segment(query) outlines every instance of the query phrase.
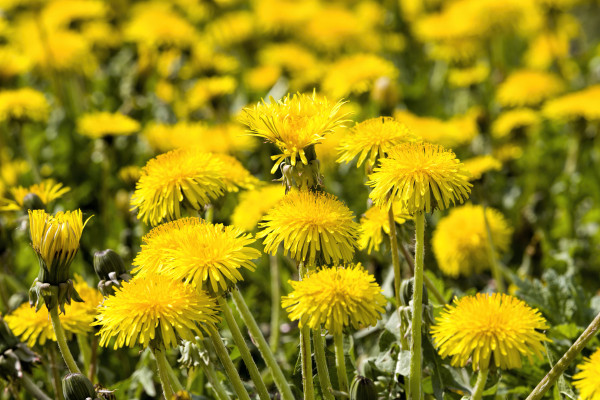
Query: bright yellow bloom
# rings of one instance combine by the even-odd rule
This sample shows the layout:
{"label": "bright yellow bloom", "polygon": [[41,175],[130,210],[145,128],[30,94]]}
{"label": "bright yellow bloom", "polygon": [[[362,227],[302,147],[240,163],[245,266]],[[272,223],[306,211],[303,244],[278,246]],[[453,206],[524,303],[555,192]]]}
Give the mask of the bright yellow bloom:
{"label": "bright yellow bloom", "polygon": [[47,120],[49,113],[49,105],[46,99],[42,93],[36,90],[29,88],[23,88],[21,89],[0,91],[0,121],[17,120],[43,122]]}
{"label": "bright yellow bloom", "polygon": [[366,272],[359,263],[345,268],[340,267],[324,268],[309,274],[300,281],[289,281],[294,290],[287,296],[282,297],[282,307],[288,311],[290,320],[298,320],[300,328],[306,325],[313,329],[318,328],[322,325],[332,334],[341,333],[346,326],[356,329],[375,325],[383,313],[386,302],[381,290],[374,277]]}
{"label": "bright yellow bloom", "polygon": [[194,341],[197,335],[202,335],[201,330],[215,329],[215,324],[219,322],[216,301],[205,292],[183,282],[165,276],[152,274],[145,276],[136,276],[130,282],[123,281],[121,287],[116,288],[116,294],[105,299],[98,312],[96,325],[100,326],[100,345],[106,347],[112,337],[116,338],[113,349],[126,346],[133,347],[138,343],[142,346],[163,347],[168,349],[177,346],[180,339]]}
{"label": "bright yellow bloom", "polygon": [[142,170],[139,166],[133,165],[121,167],[118,173],[119,179],[128,185],[133,185],[140,179],[142,174]]}
{"label": "bright yellow bloom", "polygon": [[273,184],[260,187],[244,192],[240,196],[239,202],[234,210],[231,219],[233,225],[248,232],[254,230],[264,215],[280,201],[285,195],[285,190],[283,186],[279,184]]}
{"label": "bright yellow bloom", "polygon": [[564,90],[564,85],[560,78],[553,74],[541,71],[527,70],[520,70],[513,73],[499,86],[496,97],[499,104],[503,106],[513,107],[528,106],[534,106],[538,105],[544,101],[553,97]]}
{"label": "bright yellow bloom", "polygon": [[184,113],[190,113],[205,107],[211,99],[222,97],[234,93],[237,86],[237,80],[231,76],[216,76],[198,79],[189,91],[186,92],[185,99],[181,106]]}
{"label": "bright yellow bloom", "polygon": [[316,14],[319,9],[319,1],[315,0],[256,0],[255,11],[259,26],[266,30],[276,31],[279,30],[290,30],[308,23],[312,17]]}
{"label": "bright yellow bloom", "polygon": [[[447,217],[441,218],[433,234],[432,242],[433,252],[437,260],[440,269],[445,275],[456,277],[460,275],[469,276],[475,273],[479,273],[489,268],[489,254],[490,250],[482,206],[469,204],[452,209]],[[508,222],[499,211],[487,207],[486,215],[495,249],[499,254],[507,251],[510,245],[512,230]]]}
{"label": "bright yellow bloom", "polygon": [[405,124],[412,132],[423,140],[432,143],[439,144],[446,147],[455,147],[469,144],[480,133],[477,124],[478,111],[474,109],[461,116],[457,116],[449,120],[444,121],[440,119],[432,117],[424,117],[416,115],[404,110],[396,111],[394,114],[395,119]]}
{"label": "bright yellow bloom", "polygon": [[484,173],[491,171],[497,171],[501,169],[502,165],[500,161],[494,157],[490,155],[484,155],[471,158],[463,161],[463,169],[470,175],[469,180],[471,181],[480,179]]}
{"label": "bright yellow bloom", "polygon": [[208,153],[201,153],[193,148],[184,148],[174,150],[151,159],[143,169],[141,177],[136,186],[136,190],[131,200],[132,209],[138,209],[138,219],[142,219],[146,223],[154,226],[165,220],[172,220],[182,217],[181,206],[188,207],[194,210],[198,210],[223,194],[226,187],[224,180],[224,171],[226,167],[221,160]]}
{"label": "bright yellow bloom", "polygon": [[375,204],[387,210],[393,202],[399,202],[402,208],[412,215],[423,211],[430,212],[434,209],[444,209],[457,202],[462,203],[469,197],[472,185],[468,181],[468,174],[463,170],[462,165],[451,150],[446,150],[443,146],[420,142],[418,143],[405,143],[395,147],[389,153],[387,158],[381,159],[380,166],[375,168],[367,185],[374,187],[369,196]]}
{"label": "bright yellow bloom", "polygon": [[[373,250],[378,251],[383,239],[383,233],[390,235],[389,212],[375,205],[367,210],[360,220],[360,236],[358,241],[359,249],[364,250],[366,249],[368,254],[371,254]],[[399,206],[394,207],[394,216],[396,223],[403,224],[406,220],[411,218],[411,216],[402,212]]]}
{"label": "bright yellow bloom", "polygon": [[521,108],[504,112],[498,116],[498,117],[492,124],[492,136],[499,139],[507,137],[514,131],[520,129],[535,129],[540,125],[541,121],[539,113],[531,109],[525,108]]}
{"label": "bright yellow bloom", "polygon": [[4,79],[11,78],[26,73],[31,67],[31,60],[27,57],[15,46],[0,46],[0,77]]}
{"label": "bright yellow bloom", "polygon": [[83,223],[81,210],[63,212],[59,212],[53,216],[42,210],[29,210],[29,221],[32,246],[37,255],[40,262],[40,267],[46,271],[48,281],[39,279],[42,282],[47,282],[56,285],[60,283],[65,282],[69,279],[69,267],[75,256],[80,246],[79,242],[87,220]]}
{"label": "bright yellow bloom", "polygon": [[319,63],[315,55],[309,50],[294,42],[289,42],[285,43],[272,43],[267,45],[259,51],[258,57],[262,65],[278,67],[279,70],[284,70],[293,74],[300,73],[316,68]]}
{"label": "bright yellow bloom", "polygon": [[240,188],[245,189],[254,189],[260,181],[254,176],[243,166],[241,162],[234,157],[226,154],[213,154],[213,157],[221,161],[225,167],[223,170],[223,181],[225,184],[228,192],[237,192]]}
{"label": "bright yellow bloom", "polygon": [[339,98],[347,96],[351,94],[359,94],[364,93],[372,89],[376,81],[380,78],[387,78],[394,82],[399,73],[393,63],[387,60],[373,54],[356,54],[342,58],[328,67],[322,82],[323,91],[329,96],[335,98]]}
{"label": "bright yellow bloom", "polygon": [[573,384],[579,392],[581,400],[600,400],[600,381],[597,376],[600,376],[600,349],[594,352],[589,358],[586,357],[582,363],[578,365],[579,372],[573,376]]}
{"label": "bright yellow bloom", "polygon": [[283,153],[272,157],[276,162],[271,171],[273,174],[279,166],[280,162],[289,157],[292,165],[296,164],[298,156],[303,164],[308,165],[308,161],[305,154],[305,149],[322,141],[326,135],[342,125],[344,116],[340,112],[341,102],[332,105],[325,97],[320,97],[313,93],[312,95],[300,94],[288,95],[278,102],[271,97],[269,103],[264,101],[252,107],[245,108],[240,120],[247,125],[254,135],[261,137],[275,144]]}
{"label": "bright yellow bloom", "polygon": [[40,184],[35,184],[27,188],[20,186],[9,189],[13,199],[0,198],[0,211],[17,210],[23,209],[24,205],[25,197],[30,194],[37,195],[44,205],[47,205],[51,202],[59,198],[66,193],[70,191],[70,187],[63,187],[62,183],[56,183],[53,179],[43,180]]}
{"label": "bright yellow bloom", "polygon": [[459,87],[467,87],[484,82],[488,77],[490,73],[489,65],[485,63],[478,63],[473,66],[464,68],[453,68],[449,70],[448,77],[448,81],[452,86]]}
{"label": "bright yellow bloom", "polygon": [[462,367],[471,359],[473,370],[488,369],[492,359],[496,367],[502,369],[522,368],[521,358],[526,355],[531,363],[533,355],[541,359],[545,357],[543,341],[549,341],[543,333],[537,332],[549,327],[537,309],[532,309],[524,302],[509,295],[495,293],[491,295],[479,293],[477,295],[454,299],[454,304],[446,306],[431,330],[432,335],[439,353],[444,358],[450,356],[452,365]]}
{"label": "bright yellow bloom", "polygon": [[257,234],[257,238],[264,238],[265,251],[272,254],[276,254],[279,246],[283,241],[284,254],[290,253],[291,257],[297,261],[301,261],[311,266],[324,263],[328,264],[342,262],[348,262],[352,260],[354,249],[357,245],[358,231],[358,225],[353,219],[353,213],[333,195],[306,191],[291,192],[264,216],[263,222],[259,224],[261,231]]}
{"label": "bright yellow bloom", "polygon": [[80,133],[91,138],[100,138],[104,136],[123,135],[130,135],[140,130],[140,124],[133,119],[120,113],[100,112],[91,113],[85,114],[78,119],[77,124],[79,133]]}
{"label": "bright yellow bloom", "polygon": [[338,160],[339,163],[352,161],[358,155],[357,167],[359,167],[369,155],[367,166],[373,166],[378,156],[383,157],[395,146],[402,143],[416,141],[417,137],[404,124],[389,117],[371,118],[354,126],[346,136],[342,140],[339,148],[340,156]]}
{"label": "bright yellow bloom", "polygon": [[579,118],[583,118],[589,121],[593,121],[600,120],[600,110],[597,105],[600,100],[600,85],[594,85],[580,91],[568,94],[548,102],[543,109],[543,113],[546,118],[557,120],[571,120]]}
{"label": "bright yellow bloom", "polygon": [[207,24],[204,30],[206,36],[203,39],[219,48],[227,48],[251,39],[255,31],[255,22],[253,14],[247,11],[241,10],[226,13]]}
{"label": "bright yellow bloom", "polygon": [[274,86],[280,77],[282,72],[279,67],[272,65],[260,65],[245,72],[244,77],[244,81],[249,89],[258,92],[266,92]]}
{"label": "bright yellow bloom", "polygon": [[244,279],[238,269],[245,268],[253,272],[256,267],[252,261],[261,255],[260,251],[249,246],[255,241],[250,234],[244,233],[241,229],[231,226],[225,226],[221,224],[212,224],[197,218],[183,218],[158,226],[143,237],[142,249],[133,262],[136,267],[132,272],[143,276],[156,273],[167,275],[176,280],[184,280],[196,286],[201,287],[214,293],[227,290],[231,285]]}
{"label": "bright yellow bloom", "polygon": [[105,17],[109,7],[104,2],[97,0],[54,0],[46,5],[42,11],[41,17],[46,29],[50,31],[61,29],[68,29],[70,24],[74,22],[80,22],[95,19],[99,19]]}

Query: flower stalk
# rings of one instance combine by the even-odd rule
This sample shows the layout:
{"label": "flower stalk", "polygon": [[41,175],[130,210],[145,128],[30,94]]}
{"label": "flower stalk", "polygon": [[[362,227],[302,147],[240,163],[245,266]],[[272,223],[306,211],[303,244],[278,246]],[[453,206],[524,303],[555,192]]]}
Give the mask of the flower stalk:
{"label": "flower stalk", "polygon": [[334,340],[335,353],[336,359],[337,373],[340,391],[349,394],[349,386],[346,369],[345,362],[343,344],[343,334],[340,332],[338,332],[333,334]]}
{"label": "flower stalk", "polygon": [[315,357],[317,365],[317,371],[324,400],[335,400],[335,399],[332,393],[332,387],[326,360],[325,351],[325,345],[320,327],[317,329],[313,330],[313,338]]}
{"label": "flower stalk", "polygon": [[496,255],[496,251],[489,222],[486,213],[487,207],[483,204],[483,216],[486,230],[486,234],[488,243],[488,247],[489,261],[494,279],[496,283],[497,292],[502,293],[506,292],[502,271],[498,263]]}
{"label": "flower stalk", "polygon": [[275,353],[278,347],[280,334],[280,330],[279,326],[280,320],[280,313],[281,307],[280,302],[281,294],[278,259],[276,255],[269,255],[271,288],[271,317],[269,345],[272,352]]}
{"label": "flower stalk", "polygon": [[[30,393],[35,399],[40,400],[51,400],[51,398],[42,391],[32,380],[26,372],[21,378],[21,382],[26,391]],[[62,395],[62,390],[61,393]]]}
{"label": "flower stalk", "polygon": [[471,400],[481,400],[484,389],[487,381],[488,373],[489,370],[487,368],[485,369],[481,368],[479,371],[475,387],[474,388]]}
{"label": "flower stalk", "polygon": [[421,400],[421,334],[422,312],[423,279],[424,237],[425,215],[423,211],[417,213],[415,217],[416,229],[416,241],[415,262],[412,311],[411,338],[410,350],[411,354],[410,369],[410,385],[411,395],[414,400]]}
{"label": "flower stalk", "polygon": [[70,372],[75,373],[81,373],[71,353],[67,343],[65,333],[60,321],[58,313],[58,305],[56,305],[48,311],[50,315],[52,324],[57,340],[58,346],[60,350],[62,356]]}
{"label": "flower stalk", "polygon": [[174,395],[175,393],[170,381],[168,370],[168,362],[167,362],[164,350],[157,349],[153,349],[153,353],[156,360],[159,377],[163,390],[164,395],[166,400],[170,400]]}

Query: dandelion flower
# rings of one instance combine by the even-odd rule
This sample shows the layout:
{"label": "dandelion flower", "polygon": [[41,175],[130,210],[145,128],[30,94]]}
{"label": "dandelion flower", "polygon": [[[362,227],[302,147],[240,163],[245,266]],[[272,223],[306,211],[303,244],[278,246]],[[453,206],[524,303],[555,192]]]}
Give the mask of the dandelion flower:
{"label": "dandelion flower", "polygon": [[573,384],[579,392],[581,400],[600,400],[600,381],[597,379],[600,374],[600,350],[596,350],[589,358],[585,358],[583,362],[578,366],[579,372],[573,376]]}
{"label": "dandelion flower", "polygon": [[501,169],[502,165],[500,161],[494,157],[490,155],[483,155],[464,160],[463,168],[470,175],[469,180],[471,181],[480,179],[484,173],[491,171],[497,171]]}
{"label": "dandelion flower", "polygon": [[138,209],[138,218],[154,226],[165,220],[170,220],[180,218],[182,214],[181,209],[182,205],[197,210],[222,195],[227,186],[224,180],[224,171],[226,167],[221,160],[208,153],[200,153],[192,148],[174,150],[151,159],[142,170],[142,175],[136,186],[136,189],[131,201],[133,209]]}
{"label": "dandelion flower", "polygon": [[23,209],[26,196],[30,194],[36,195],[44,205],[48,205],[51,202],[59,198],[66,193],[70,191],[70,187],[65,187],[60,183],[56,183],[53,179],[43,180],[40,184],[35,184],[27,188],[20,186],[18,186],[9,190],[13,199],[0,198],[0,211],[17,210]]}
{"label": "dandelion flower", "polygon": [[500,139],[508,137],[513,132],[519,129],[526,129],[531,130],[535,129],[540,125],[541,121],[539,113],[531,109],[525,108],[521,108],[504,112],[498,116],[498,117],[492,124],[491,131],[494,138]]}
{"label": "dandelion flower", "polygon": [[121,287],[117,288],[115,295],[107,297],[99,310],[95,324],[100,326],[100,345],[106,347],[112,337],[115,337],[114,349],[126,346],[133,347],[138,343],[142,346],[173,348],[179,343],[179,339],[194,341],[196,336],[202,335],[201,330],[215,329],[215,324],[219,322],[216,301],[206,293],[182,282],[165,276],[152,274],[147,276],[136,276],[130,282],[123,281]]}
{"label": "dandelion flower", "polygon": [[395,146],[402,143],[416,141],[416,137],[404,124],[389,117],[381,117],[367,120],[355,125],[351,130],[349,135],[345,136],[342,140],[339,149],[340,155],[338,162],[349,162],[358,156],[357,166],[359,167],[368,156],[368,165],[373,166],[378,156],[383,157]]}
{"label": "dandelion flower", "polygon": [[[489,244],[482,206],[468,204],[463,206],[452,209],[448,216],[440,220],[433,234],[432,243],[433,251],[441,271],[446,275],[456,277],[460,275],[469,276],[474,273],[479,273],[490,267],[489,262]],[[500,253],[507,251],[510,245],[512,230],[503,215],[495,209],[486,208],[486,216],[496,250]]]}
{"label": "dandelion flower", "polygon": [[[371,254],[373,250],[379,251],[380,245],[383,240],[383,233],[390,235],[389,215],[388,211],[377,206],[373,206],[367,210],[360,220],[360,236],[358,241],[359,249],[364,250],[366,249],[368,254]],[[406,220],[411,218],[411,216],[399,210],[399,207],[395,207],[394,217],[397,224],[403,224]]]}
{"label": "dandelion flower", "polygon": [[213,154],[213,157],[221,161],[226,166],[223,170],[223,179],[228,192],[237,192],[239,188],[246,189],[253,189],[260,181],[255,177],[243,166],[241,162],[234,157],[226,154]]}
{"label": "dandelion flower", "polygon": [[403,209],[412,215],[423,211],[428,212],[435,208],[444,209],[457,202],[462,203],[469,197],[471,185],[468,181],[468,174],[462,169],[462,165],[451,150],[446,150],[441,146],[428,143],[404,143],[392,149],[386,159],[381,159],[380,166],[375,168],[370,180],[367,184],[373,188],[370,197],[377,206],[388,209],[392,203],[398,201]]}
{"label": "dandelion flower", "polygon": [[544,101],[555,96],[564,90],[564,84],[558,77],[553,74],[541,71],[527,70],[520,70],[512,74],[499,86],[496,97],[500,105],[509,107],[532,106],[538,105]]}
{"label": "dandelion flower", "polygon": [[212,224],[198,218],[183,218],[158,226],[143,237],[142,249],[133,262],[134,268],[132,272],[141,275],[155,273],[167,275],[176,280],[184,280],[192,284],[213,292],[225,291],[233,284],[244,279],[239,271],[242,267],[252,271],[256,268],[252,261],[261,255],[260,251],[249,246],[255,241],[252,236],[233,226],[225,226],[221,224]]}
{"label": "dandelion flower", "polygon": [[29,88],[23,88],[21,89],[0,91],[0,122],[4,121],[15,120],[41,122],[45,122],[49,114],[49,105],[46,99],[42,93],[36,90]]}
{"label": "dandelion flower", "polygon": [[79,134],[80,133],[91,138],[100,138],[106,136],[130,135],[140,130],[140,124],[133,119],[120,113],[100,112],[95,112],[86,114],[80,117],[77,122]]}
{"label": "dandelion flower", "polygon": [[439,353],[444,358],[450,356],[452,366],[464,367],[471,358],[473,370],[488,369],[493,358],[494,365],[501,369],[510,369],[521,368],[521,357],[526,356],[531,363],[533,354],[540,359],[544,358],[544,341],[549,341],[544,334],[537,331],[547,329],[548,325],[537,309],[532,309],[524,302],[509,295],[495,293],[491,295],[479,293],[475,296],[467,296],[460,299],[455,298],[453,305],[447,305],[432,328],[431,332]]}
{"label": "dandelion flower", "polygon": [[134,185],[141,178],[142,174],[142,170],[139,166],[135,165],[128,165],[120,168],[118,172],[118,176],[120,180],[128,185]]}
{"label": "dandelion flower", "polygon": [[490,67],[485,63],[478,63],[473,66],[462,68],[453,68],[449,70],[448,77],[448,81],[452,86],[459,87],[467,87],[484,82],[488,77],[490,73]]}
{"label": "dandelion flower", "polygon": [[289,281],[293,288],[292,292],[287,296],[282,297],[282,307],[286,309],[291,320],[298,320],[300,327],[307,325],[313,329],[318,328],[322,325],[332,334],[340,334],[345,327],[351,327],[355,329],[375,325],[383,313],[386,302],[381,290],[374,277],[366,272],[360,264],[344,268],[338,267],[324,268],[310,274],[301,281]]}
{"label": "dandelion flower", "polygon": [[469,144],[479,133],[477,125],[477,118],[478,114],[476,110],[472,110],[464,115],[455,117],[447,121],[432,117],[424,117],[415,115],[404,110],[394,112],[395,119],[403,123],[418,137],[425,141],[441,145],[447,147],[454,147]]}
{"label": "dandelion flower", "polygon": [[245,108],[241,120],[250,130],[255,135],[261,137],[274,144],[281,150],[282,154],[271,157],[276,161],[271,173],[274,173],[280,162],[289,157],[292,165],[296,164],[298,156],[303,164],[308,165],[308,161],[305,154],[305,149],[322,141],[327,135],[343,124],[345,115],[340,114],[341,101],[332,105],[326,98],[320,97],[313,92],[312,96],[304,94],[289,95],[276,102],[272,97],[269,103],[264,101],[253,107]]}
{"label": "dandelion flower", "polygon": [[198,79],[194,85],[186,93],[185,103],[181,104],[183,111],[189,114],[206,106],[210,100],[234,93],[237,86],[237,80],[231,76],[215,76]]}
{"label": "dandelion flower", "polygon": [[231,219],[233,225],[248,232],[253,230],[258,224],[265,214],[279,202],[285,195],[285,191],[281,184],[272,184],[265,186],[256,188],[245,192],[240,195],[239,203],[234,210]]}
{"label": "dandelion flower", "polygon": [[264,239],[265,251],[272,254],[276,253],[280,243],[284,244],[284,254],[290,253],[291,257],[297,261],[302,261],[310,265],[314,265],[316,261],[324,260],[326,264],[351,261],[357,243],[358,233],[358,224],[354,222],[352,212],[333,195],[306,191],[297,191],[289,194],[267,213],[259,225],[262,229],[256,237]]}
{"label": "dandelion flower", "polygon": [[568,94],[548,102],[543,109],[543,115],[547,118],[554,120],[571,120],[583,118],[589,121],[595,121],[600,120],[600,110],[597,105],[600,101],[600,85],[594,85],[577,92]]}

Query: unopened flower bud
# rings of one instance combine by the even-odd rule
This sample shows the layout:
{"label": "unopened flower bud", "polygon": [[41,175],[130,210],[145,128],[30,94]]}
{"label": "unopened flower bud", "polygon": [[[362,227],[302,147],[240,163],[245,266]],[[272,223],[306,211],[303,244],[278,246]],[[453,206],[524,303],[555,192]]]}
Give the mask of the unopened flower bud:
{"label": "unopened flower bud", "polygon": [[109,275],[112,271],[118,276],[128,272],[123,261],[119,255],[114,251],[110,249],[105,249],[107,250],[97,251],[94,255],[94,262],[93,260],[94,269],[99,278],[104,280],[109,279]]}
{"label": "unopened flower bud", "polygon": [[350,393],[350,400],[366,400],[377,399],[378,395],[376,387],[373,381],[368,378],[361,376],[356,376],[353,381],[351,386]]}
{"label": "unopened flower bud", "polygon": [[95,392],[94,387],[92,383],[87,377],[80,373],[68,373],[63,379],[63,393],[66,400],[80,400],[95,399]]}
{"label": "unopened flower bud", "polygon": [[41,210],[45,209],[45,205],[44,203],[38,195],[34,193],[29,193],[24,197],[23,202],[23,208],[25,211],[28,210],[35,210],[39,209]]}

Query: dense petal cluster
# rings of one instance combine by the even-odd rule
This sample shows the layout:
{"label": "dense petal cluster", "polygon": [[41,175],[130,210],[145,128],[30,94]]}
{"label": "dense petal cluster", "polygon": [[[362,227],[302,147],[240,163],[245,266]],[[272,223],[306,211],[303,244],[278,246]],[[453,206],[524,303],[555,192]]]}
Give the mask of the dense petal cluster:
{"label": "dense petal cluster", "polygon": [[436,321],[431,330],[432,335],[439,353],[443,358],[452,356],[451,365],[463,367],[471,360],[473,370],[488,369],[492,361],[497,368],[504,369],[521,368],[521,359],[525,355],[531,363],[532,355],[542,359],[544,354],[544,341],[549,341],[544,334],[538,331],[547,329],[548,325],[537,309],[533,309],[517,298],[504,294],[485,294],[479,293],[475,296],[467,296],[460,299],[455,299],[453,305],[447,305]]}
{"label": "dense petal cluster", "polygon": [[503,106],[519,107],[520,106],[534,106],[558,94],[564,90],[564,83],[556,76],[548,72],[529,70],[521,70],[510,75],[499,87],[497,93],[497,101]]}
{"label": "dense petal cluster", "polygon": [[231,226],[224,226],[220,224],[212,224],[198,218],[184,218],[163,224],[155,228],[143,237],[142,249],[133,262],[136,267],[132,272],[144,275],[157,273],[167,275],[173,279],[182,280],[213,292],[225,291],[233,284],[244,279],[238,269],[245,268],[252,271],[256,268],[252,261],[260,256],[260,251],[248,246],[255,241],[250,234],[244,233],[241,229]]}
{"label": "dense petal cluster", "polygon": [[283,242],[284,254],[290,253],[291,257],[297,261],[313,265],[318,261],[323,261],[327,264],[351,261],[357,244],[358,232],[358,225],[353,219],[353,213],[333,195],[306,191],[297,191],[289,194],[267,213],[259,225],[261,231],[257,234],[257,238],[264,238],[265,251],[275,255],[279,246]]}
{"label": "dense petal cluster", "polygon": [[90,138],[100,138],[106,136],[130,135],[140,130],[140,124],[135,120],[121,113],[99,112],[85,114],[79,118],[77,123],[79,133]]}
{"label": "dense petal cluster", "polygon": [[[433,251],[441,271],[446,275],[456,277],[460,275],[469,276],[474,273],[479,273],[489,268],[489,254],[490,250],[483,206],[467,204],[463,206],[452,209],[447,217],[442,218],[439,222],[433,235],[432,242]],[[508,223],[499,211],[486,207],[486,216],[494,246],[497,252],[502,253],[509,249],[512,230]]]}
{"label": "dense petal cluster", "polygon": [[116,289],[115,295],[107,298],[99,309],[97,320],[94,324],[100,326],[100,345],[106,347],[114,336],[114,349],[126,346],[133,347],[138,344],[144,347],[150,346],[169,348],[175,347],[181,339],[194,341],[196,336],[202,334],[200,329],[215,328],[215,324],[219,322],[216,301],[205,292],[185,283],[180,280],[174,280],[166,276],[150,274],[146,276],[137,276],[128,282],[122,282],[122,286]]}
{"label": "dense petal cluster", "polygon": [[13,199],[0,198],[0,211],[17,210],[23,209],[26,196],[30,194],[36,195],[41,201],[43,205],[47,205],[51,202],[59,198],[66,193],[70,191],[70,187],[64,187],[62,183],[58,183],[51,179],[47,179],[38,184],[35,184],[27,188],[20,186],[9,189]]}
{"label": "dense petal cluster", "polygon": [[142,170],[142,175],[136,185],[136,190],[131,200],[133,209],[138,209],[138,218],[143,220],[146,224],[157,225],[163,221],[176,219],[182,216],[182,206],[197,210],[223,194],[226,188],[224,177],[226,167],[221,160],[208,153],[200,153],[192,148],[174,150],[151,159]]}
{"label": "dense petal cluster", "polygon": [[370,197],[376,205],[389,210],[391,203],[397,201],[409,214],[413,214],[424,211],[429,212],[435,208],[444,209],[457,202],[462,203],[469,197],[471,185],[468,181],[468,175],[462,170],[462,165],[453,152],[445,149],[441,146],[428,143],[404,143],[392,149],[389,153],[387,158],[381,160],[380,166],[375,168],[367,184],[373,188]]}
{"label": "dense petal cluster", "polygon": [[357,166],[359,166],[368,158],[368,165],[373,166],[378,156],[383,157],[394,147],[402,143],[416,141],[416,136],[408,129],[406,125],[389,117],[382,117],[366,120],[356,125],[350,130],[350,134],[345,136],[342,140],[339,149],[340,155],[338,162],[344,162],[348,163],[358,156]]}
{"label": "dense petal cluster", "polygon": [[[380,244],[383,240],[383,233],[390,235],[389,212],[381,207],[373,206],[367,210],[360,220],[360,236],[358,241],[359,247],[362,251],[366,249],[369,254],[374,250],[379,251]],[[403,224],[406,220],[411,218],[411,216],[402,211],[399,207],[394,207],[394,216],[396,223]]]}
{"label": "dense petal cluster", "polygon": [[213,154],[213,158],[220,160],[226,168],[223,169],[223,180],[226,186],[227,192],[237,192],[240,188],[245,189],[254,189],[260,181],[247,170],[239,160],[232,156],[225,154]]}
{"label": "dense petal cluster", "polygon": [[600,349],[594,352],[589,358],[585,358],[583,362],[578,365],[579,372],[573,376],[573,384],[579,392],[581,400],[600,400],[600,381],[598,378],[600,375]]}
{"label": "dense petal cluster", "polygon": [[42,122],[47,121],[50,109],[48,103],[42,92],[29,88],[23,88],[21,89],[0,91],[0,122],[11,120],[28,120],[38,122]]}
{"label": "dense petal cluster", "polygon": [[502,163],[492,155],[485,155],[481,156],[477,156],[463,161],[463,169],[470,175],[468,180],[477,180],[481,178],[484,173],[491,171],[498,171],[502,168]]}
{"label": "dense petal cluster", "polygon": [[357,266],[324,268],[310,274],[301,281],[289,281],[294,290],[287,296],[282,297],[282,306],[288,311],[290,320],[298,320],[300,327],[307,325],[312,328],[318,328],[322,325],[332,334],[341,333],[344,328],[349,327],[356,329],[375,325],[383,312],[386,301],[381,289],[373,276],[368,274],[359,263]]}
{"label": "dense petal cluster", "polygon": [[283,186],[278,184],[272,184],[241,193],[239,203],[234,210],[231,219],[233,225],[246,231],[250,231],[254,230],[264,215],[282,199],[285,195],[285,190]]}
{"label": "dense petal cluster", "polygon": [[255,135],[275,144],[283,154],[271,157],[276,161],[271,173],[276,170],[280,162],[289,157],[292,165],[296,164],[298,158],[304,164],[308,164],[305,152],[306,148],[323,140],[326,135],[342,125],[345,116],[340,111],[342,101],[332,105],[326,98],[314,94],[310,95],[302,94],[288,95],[278,102],[271,98],[269,102],[264,101],[253,107],[245,108],[241,120],[250,130]]}

